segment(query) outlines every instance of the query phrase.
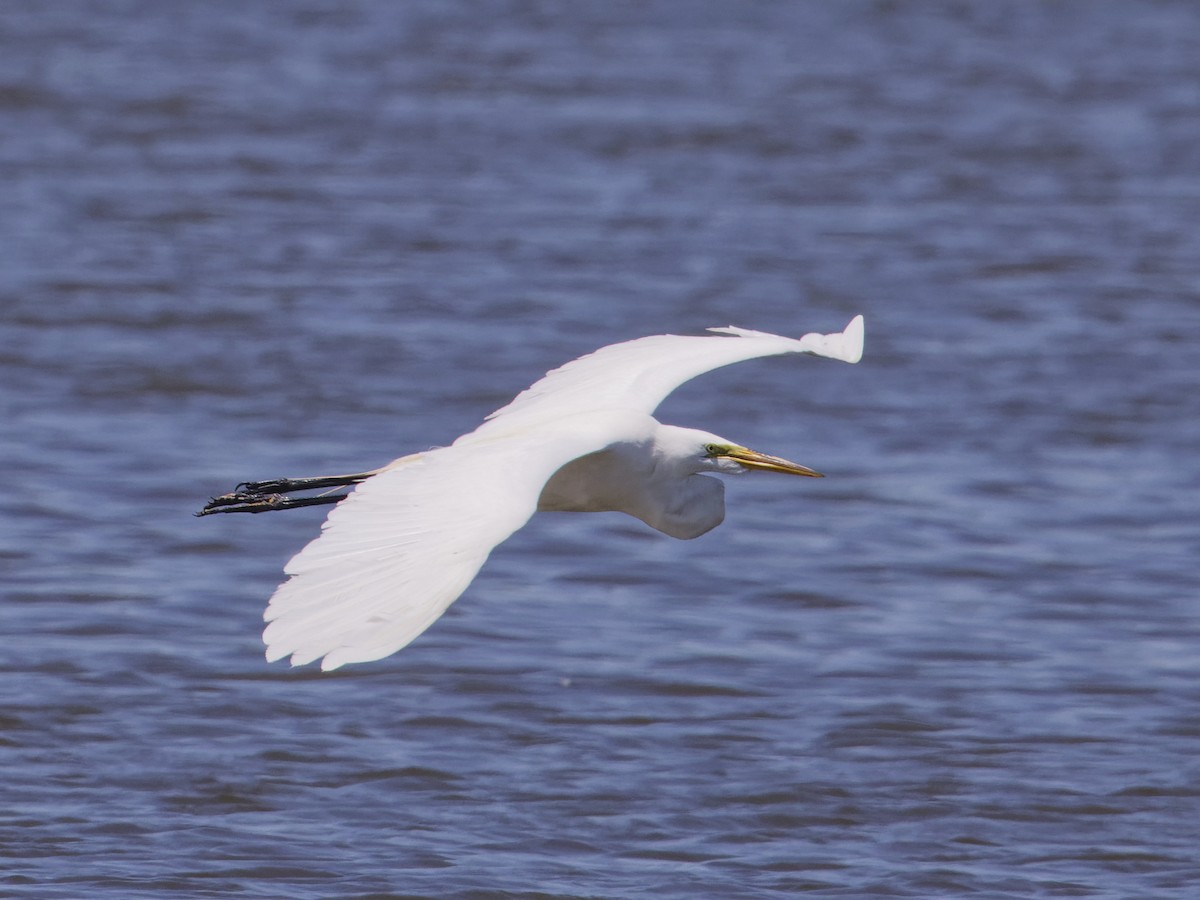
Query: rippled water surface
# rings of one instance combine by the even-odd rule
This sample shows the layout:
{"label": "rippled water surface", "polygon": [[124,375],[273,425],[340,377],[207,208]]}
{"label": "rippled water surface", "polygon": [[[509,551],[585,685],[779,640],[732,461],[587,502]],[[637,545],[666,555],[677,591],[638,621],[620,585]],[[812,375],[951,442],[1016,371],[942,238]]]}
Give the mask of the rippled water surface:
{"label": "rippled water surface", "polygon": [[[1189,897],[1200,893],[1200,8],[1191,3],[635,3],[363,3],[3,3],[0,12],[0,443],[8,480],[0,496],[0,894],[16,897],[760,897]],[[263,661],[260,614],[286,559],[317,531],[322,512],[193,519],[198,504],[241,479],[355,470],[455,438],[550,367],[614,340],[729,323],[784,333],[838,329],[856,312],[867,315],[867,357],[856,367],[797,357],[750,362],[697,379],[670,398],[660,414],[820,468],[823,482],[748,477],[730,485],[727,523],[696,542],[675,542],[619,515],[542,515],[501,548],[448,616],[398,656],[326,675]]]}

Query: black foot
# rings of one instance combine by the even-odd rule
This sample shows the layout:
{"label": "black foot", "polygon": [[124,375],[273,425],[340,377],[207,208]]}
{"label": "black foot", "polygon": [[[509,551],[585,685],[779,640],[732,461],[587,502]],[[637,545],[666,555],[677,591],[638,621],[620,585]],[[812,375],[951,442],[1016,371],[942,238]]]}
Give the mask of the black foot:
{"label": "black foot", "polygon": [[349,494],[327,494],[310,497],[293,498],[279,493],[258,493],[237,491],[213,498],[199,511],[194,515],[202,516],[220,513],[258,513],[309,506],[333,504],[345,499]]}
{"label": "black foot", "polygon": [[201,516],[219,513],[245,512],[256,513],[309,506],[333,504],[347,498],[348,493],[332,494],[326,493],[308,497],[289,497],[285,492],[323,489],[357,484],[378,473],[371,471],[344,475],[297,478],[282,478],[264,481],[240,483],[232,492],[211,499],[196,515]]}

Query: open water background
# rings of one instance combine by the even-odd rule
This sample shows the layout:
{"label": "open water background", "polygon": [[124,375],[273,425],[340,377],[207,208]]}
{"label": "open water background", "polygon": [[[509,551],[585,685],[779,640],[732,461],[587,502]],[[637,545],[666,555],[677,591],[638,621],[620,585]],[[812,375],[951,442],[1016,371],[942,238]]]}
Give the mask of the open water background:
{"label": "open water background", "polygon": [[[835,3],[297,3],[14,2],[0,8],[0,648],[0,895],[37,898],[264,897],[1200,897],[1200,7],[1191,2]],[[729,323],[790,334],[838,329],[856,312],[867,315],[867,355],[857,368],[799,357],[754,361],[695,380],[666,402],[662,419],[712,430],[827,471],[824,482],[746,478],[730,484],[726,525],[695,542],[675,542],[620,516],[541,516],[501,549],[445,619],[396,657],[326,675],[262,661],[259,617],[285,560],[316,532],[322,511],[194,520],[200,502],[246,478],[356,470],[456,437],[552,366],[614,340]]]}

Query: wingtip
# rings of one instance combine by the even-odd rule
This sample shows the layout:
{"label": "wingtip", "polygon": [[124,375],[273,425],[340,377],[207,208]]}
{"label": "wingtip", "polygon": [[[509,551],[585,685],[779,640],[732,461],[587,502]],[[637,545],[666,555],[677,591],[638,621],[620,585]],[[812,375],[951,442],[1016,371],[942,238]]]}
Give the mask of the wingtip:
{"label": "wingtip", "polygon": [[[860,361],[863,355],[864,333],[864,317],[860,314],[852,318],[842,332],[829,334],[813,333],[805,336],[800,340],[808,342],[806,349],[810,352],[852,364]],[[777,338],[780,336],[733,326],[709,327],[710,332],[745,337]]]}
{"label": "wingtip", "polygon": [[863,315],[859,314],[852,318],[845,328],[842,333],[844,361],[854,364],[860,361],[863,354],[865,328]]}

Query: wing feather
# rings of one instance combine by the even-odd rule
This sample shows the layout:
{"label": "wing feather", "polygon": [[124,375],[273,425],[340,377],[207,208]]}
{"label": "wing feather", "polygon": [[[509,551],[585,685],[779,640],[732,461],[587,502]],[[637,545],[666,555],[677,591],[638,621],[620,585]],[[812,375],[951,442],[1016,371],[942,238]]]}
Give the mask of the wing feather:
{"label": "wing feather", "polygon": [[741,361],[759,357],[789,353],[805,353],[855,363],[861,359],[863,343],[863,316],[855,316],[842,332],[830,334],[811,333],[793,338],[728,326],[709,329],[722,337],[665,335],[652,336],[607,346],[551,371],[505,406],[488,416],[489,422],[518,417],[538,418],[544,415],[559,415],[565,410],[631,409],[650,414],[677,387],[700,374]]}
{"label": "wing feather", "polygon": [[361,484],[329,514],[320,534],[285,565],[286,580],[276,589],[264,614],[268,661],[290,656],[292,665],[301,665],[323,657],[322,670],[381,658],[397,651],[423,632],[465,591],[493,549],[527,521],[548,478],[567,461],[599,448],[587,429],[574,433],[562,430],[523,433],[469,445],[447,447],[404,458]]}

